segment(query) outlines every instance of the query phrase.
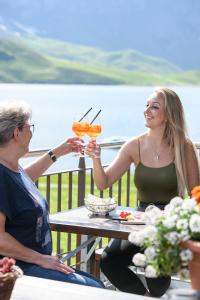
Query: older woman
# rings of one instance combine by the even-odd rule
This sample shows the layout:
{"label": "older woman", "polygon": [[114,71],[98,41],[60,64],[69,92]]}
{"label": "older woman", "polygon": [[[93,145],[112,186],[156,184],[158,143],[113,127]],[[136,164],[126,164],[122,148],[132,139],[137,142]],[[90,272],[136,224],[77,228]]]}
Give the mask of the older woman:
{"label": "older woman", "polygon": [[36,161],[24,169],[20,167],[19,160],[29,149],[29,143],[32,137],[34,126],[31,122],[31,109],[26,103],[15,102],[17,103],[1,103],[0,106],[0,255],[12,257],[16,259],[18,264],[23,270],[25,275],[33,276],[97,287],[104,287],[100,281],[86,273],[71,268],[62,262],[55,256],[51,256],[52,248],[52,244],[50,228],[48,220],[48,207],[47,203],[37,188],[34,183],[45,170],[61,156],[69,153],[73,151],[77,152],[80,150],[77,142],[78,138],[70,138],[62,144],[48,152]]}
{"label": "older woman", "polygon": [[[99,159],[100,151],[100,147],[94,141],[90,141],[86,151],[93,159],[94,180],[97,186],[101,190],[111,186],[115,181],[119,179],[132,163],[135,165],[135,174],[134,179],[137,190],[140,210],[144,210],[150,204],[154,204],[162,209],[174,197],[179,195],[183,198],[186,188],[189,196],[193,187],[200,184],[198,158],[193,144],[186,134],[186,127],[183,106],[177,94],[173,91],[167,88],[158,88],[148,98],[144,111],[145,124],[148,130],[139,136],[131,139],[123,145],[116,158],[106,170],[104,170]],[[101,263],[102,270],[109,280],[120,290],[141,295],[149,293],[136,274],[129,269],[132,262],[133,255],[142,250],[139,247],[128,242],[130,241],[112,240],[103,253]],[[170,282],[170,277],[153,279],[146,278],[149,291],[152,296],[159,297],[164,293],[169,286]]]}

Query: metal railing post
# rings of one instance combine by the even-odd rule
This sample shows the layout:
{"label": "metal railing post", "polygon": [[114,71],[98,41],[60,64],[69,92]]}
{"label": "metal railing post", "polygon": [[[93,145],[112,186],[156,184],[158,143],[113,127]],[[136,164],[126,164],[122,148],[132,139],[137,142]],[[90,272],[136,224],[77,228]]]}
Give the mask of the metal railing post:
{"label": "metal railing post", "polygon": [[[85,191],[85,159],[84,157],[80,157],[79,159],[79,163],[78,168],[79,166],[78,177],[78,207],[84,205]],[[78,262],[82,261],[81,260],[81,254],[79,251],[76,256],[76,260],[77,268],[78,268],[82,267],[78,265]],[[76,239],[77,245],[79,245],[81,244],[81,240],[82,236],[78,234]]]}
{"label": "metal railing post", "polygon": [[80,157],[79,160],[79,164],[78,168],[79,166],[78,177],[78,206],[80,206],[84,205],[85,191],[85,181],[86,173],[85,166],[86,168],[85,163],[85,159],[84,157]]}

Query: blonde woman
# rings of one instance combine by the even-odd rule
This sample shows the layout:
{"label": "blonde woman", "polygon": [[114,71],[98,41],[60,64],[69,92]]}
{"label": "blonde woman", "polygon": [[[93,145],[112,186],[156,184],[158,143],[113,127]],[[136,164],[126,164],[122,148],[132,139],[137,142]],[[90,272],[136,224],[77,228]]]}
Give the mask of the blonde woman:
{"label": "blonde woman", "polygon": [[[190,194],[193,187],[200,184],[199,167],[198,157],[194,145],[187,135],[183,106],[177,94],[173,91],[167,88],[157,88],[148,99],[144,111],[145,125],[149,130],[137,137],[133,138],[124,144],[117,156],[111,164],[106,170],[103,169],[100,158],[96,158],[100,155],[100,147],[91,140],[85,152],[92,157],[93,162],[94,180],[98,188],[102,190],[109,187],[125,173],[132,163],[135,165],[135,175],[134,179],[138,197],[139,205],[138,209],[143,210],[152,203],[162,209],[175,196],[184,196],[186,190]],[[160,278],[154,279],[146,278],[148,288],[148,292],[140,280],[129,268],[132,262],[132,258],[135,253],[142,252],[140,248],[132,244],[128,241],[112,240],[103,253],[101,263],[101,268],[106,276],[119,290],[140,295],[149,293],[155,297],[160,297],[170,285],[170,278]]]}

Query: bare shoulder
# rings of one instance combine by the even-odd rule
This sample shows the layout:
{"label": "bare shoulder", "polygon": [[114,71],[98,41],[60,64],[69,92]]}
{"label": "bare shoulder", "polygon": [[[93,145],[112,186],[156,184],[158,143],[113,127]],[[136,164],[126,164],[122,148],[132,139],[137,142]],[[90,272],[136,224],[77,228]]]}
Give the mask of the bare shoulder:
{"label": "bare shoulder", "polygon": [[123,148],[129,148],[138,147],[138,146],[139,141],[143,138],[144,135],[140,135],[135,137],[134,137],[128,140],[123,146]]}
{"label": "bare shoulder", "polygon": [[135,163],[138,159],[139,155],[139,143],[145,138],[145,134],[143,134],[138,136],[137,136],[130,139],[125,143],[121,149],[121,152],[126,153]]}

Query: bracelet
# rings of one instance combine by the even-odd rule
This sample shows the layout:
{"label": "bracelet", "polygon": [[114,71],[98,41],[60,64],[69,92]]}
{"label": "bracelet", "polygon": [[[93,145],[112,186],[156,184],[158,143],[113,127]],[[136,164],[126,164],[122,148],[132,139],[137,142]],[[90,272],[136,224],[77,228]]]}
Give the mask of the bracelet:
{"label": "bracelet", "polygon": [[49,152],[48,150],[48,154],[53,162],[55,162],[57,159],[54,153],[50,150]]}

